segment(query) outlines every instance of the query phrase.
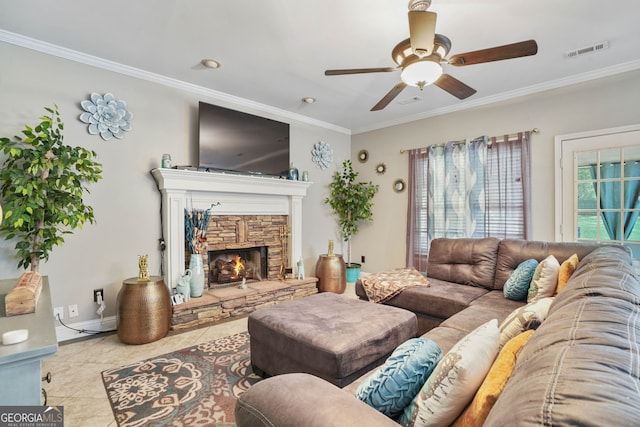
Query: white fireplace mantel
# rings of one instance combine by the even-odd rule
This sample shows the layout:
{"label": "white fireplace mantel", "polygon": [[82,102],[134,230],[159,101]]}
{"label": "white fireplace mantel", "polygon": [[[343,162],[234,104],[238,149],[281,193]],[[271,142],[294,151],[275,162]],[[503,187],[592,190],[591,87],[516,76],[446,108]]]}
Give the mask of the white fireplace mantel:
{"label": "white fireplace mantel", "polygon": [[290,229],[290,249],[289,260],[293,263],[302,256],[302,201],[311,182],[293,181],[268,177],[242,175],[225,173],[192,171],[160,168],[152,171],[162,195],[162,209],[163,231],[166,247],[164,256],[165,274],[165,281],[169,287],[175,286],[185,268],[185,242],[184,209],[211,209],[211,215],[287,215]]}

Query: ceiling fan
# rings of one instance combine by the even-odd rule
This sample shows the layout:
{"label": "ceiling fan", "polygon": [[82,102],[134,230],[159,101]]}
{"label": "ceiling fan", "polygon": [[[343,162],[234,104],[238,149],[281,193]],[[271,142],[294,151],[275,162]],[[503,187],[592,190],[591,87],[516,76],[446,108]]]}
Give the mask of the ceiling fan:
{"label": "ceiling fan", "polygon": [[459,99],[465,99],[476,93],[476,90],[450,75],[443,72],[442,63],[458,66],[463,66],[535,55],[538,49],[536,41],[530,40],[454,55],[446,59],[451,47],[451,42],[446,36],[435,33],[437,13],[426,11],[431,4],[431,0],[410,0],[408,13],[410,38],[403,40],[392,49],[392,58],[398,67],[347,69],[334,69],[325,71],[326,76],[369,73],[401,71],[401,81],[392,88],[370,111],[376,111],[385,108],[394,98],[398,96],[407,85],[417,87],[421,90],[429,84],[434,84]]}

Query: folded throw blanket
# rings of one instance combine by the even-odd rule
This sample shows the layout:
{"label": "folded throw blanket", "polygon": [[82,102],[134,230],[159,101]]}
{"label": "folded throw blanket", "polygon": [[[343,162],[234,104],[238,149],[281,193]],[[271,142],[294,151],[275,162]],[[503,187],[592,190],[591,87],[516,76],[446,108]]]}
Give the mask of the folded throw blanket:
{"label": "folded throw blanket", "polygon": [[414,267],[409,268],[401,268],[373,274],[363,275],[360,280],[370,301],[381,303],[390,299],[408,287],[415,286],[429,286],[428,280],[419,272]]}

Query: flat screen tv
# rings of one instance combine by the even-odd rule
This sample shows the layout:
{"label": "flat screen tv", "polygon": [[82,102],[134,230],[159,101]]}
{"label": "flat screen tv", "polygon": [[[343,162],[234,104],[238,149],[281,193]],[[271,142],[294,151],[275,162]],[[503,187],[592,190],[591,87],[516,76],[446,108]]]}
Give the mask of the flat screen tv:
{"label": "flat screen tv", "polygon": [[287,176],[289,167],[289,124],[222,107],[200,102],[199,107],[199,166],[200,170],[224,171],[253,174],[279,176]]}

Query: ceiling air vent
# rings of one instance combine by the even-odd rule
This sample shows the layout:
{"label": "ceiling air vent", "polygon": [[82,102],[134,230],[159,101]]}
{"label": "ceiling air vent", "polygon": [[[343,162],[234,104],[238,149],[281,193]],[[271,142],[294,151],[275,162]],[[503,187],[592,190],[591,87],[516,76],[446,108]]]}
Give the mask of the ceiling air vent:
{"label": "ceiling air vent", "polygon": [[600,51],[609,48],[609,41],[604,41],[589,46],[578,49],[565,52],[564,55],[565,58],[574,58],[583,55]]}

